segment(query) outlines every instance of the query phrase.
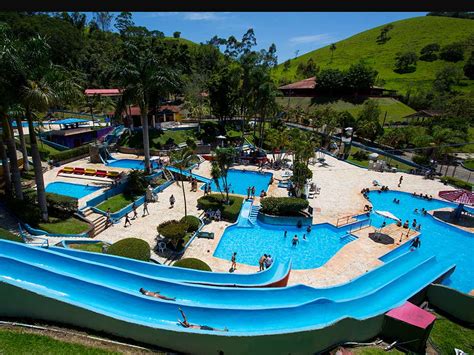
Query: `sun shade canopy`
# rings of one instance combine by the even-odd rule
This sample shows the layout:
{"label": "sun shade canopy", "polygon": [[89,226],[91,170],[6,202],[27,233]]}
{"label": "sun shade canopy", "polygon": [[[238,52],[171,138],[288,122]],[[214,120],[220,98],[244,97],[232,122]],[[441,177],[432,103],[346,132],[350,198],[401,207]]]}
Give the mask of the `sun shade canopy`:
{"label": "sun shade canopy", "polygon": [[474,193],[466,190],[462,190],[460,189],[458,190],[440,191],[438,195],[442,198],[451,202],[468,205],[473,206],[474,204]]}

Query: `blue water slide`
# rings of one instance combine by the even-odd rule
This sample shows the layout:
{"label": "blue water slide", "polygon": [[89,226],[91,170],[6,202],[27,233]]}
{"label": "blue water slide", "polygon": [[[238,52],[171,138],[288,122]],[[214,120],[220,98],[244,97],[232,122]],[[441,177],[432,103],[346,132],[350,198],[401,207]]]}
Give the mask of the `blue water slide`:
{"label": "blue water slide", "polygon": [[[273,309],[244,309],[214,308],[186,305],[181,306],[190,323],[209,326],[216,329],[184,328],[176,320],[180,318],[179,307],[175,303],[156,299],[141,295],[134,295],[96,283],[89,282],[64,274],[60,269],[55,272],[38,267],[33,267],[28,263],[0,256],[0,282],[7,284],[65,303],[93,311],[93,312],[147,327],[186,333],[217,334],[228,337],[260,336],[301,332],[323,328],[345,318],[365,319],[379,315],[395,307],[402,305],[405,301],[421,291],[428,285],[452,271],[454,267],[438,263],[434,257],[416,267],[410,274],[401,275],[369,295],[338,302],[327,300],[318,300],[298,306]],[[248,302],[244,297],[241,302]],[[193,348],[190,343],[189,351]]]}
{"label": "blue water slide", "polygon": [[182,283],[167,279],[157,279],[110,266],[87,261],[39,248],[35,248],[12,242],[0,243],[0,256],[25,261],[33,267],[39,267],[54,272],[59,269],[63,274],[89,282],[111,287],[138,296],[138,290],[142,287],[147,290],[158,291],[167,296],[176,298],[176,304],[185,305],[194,305],[212,308],[250,309],[274,308],[294,306],[318,300],[325,303],[327,299],[335,301],[341,301],[358,297],[374,292],[401,275],[408,274],[425,263],[430,262],[432,258],[422,257],[415,252],[381,266],[347,283],[338,286],[325,288],[315,288],[304,285],[297,285],[284,288],[242,288],[214,287]]}
{"label": "blue water slide", "polygon": [[190,172],[186,170],[180,171],[181,170],[171,166],[166,166],[165,169],[171,172],[175,173],[180,174],[186,177],[192,177],[199,181],[206,183],[211,183],[212,181],[212,179],[207,178]]}
{"label": "blue water slide", "polygon": [[86,260],[113,266],[156,278],[166,278],[181,282],[195,283],[219,286],[252,287],[264,287],[280,283],[288,278],[291,267],[290,262],[284,263],[279,263],[277,259],[268,270],[261,272],[250,274],[221,273],[215,272],[209,272],[154,264],[116,256],[85,252],[68,248],[50,247],[49,250]]}

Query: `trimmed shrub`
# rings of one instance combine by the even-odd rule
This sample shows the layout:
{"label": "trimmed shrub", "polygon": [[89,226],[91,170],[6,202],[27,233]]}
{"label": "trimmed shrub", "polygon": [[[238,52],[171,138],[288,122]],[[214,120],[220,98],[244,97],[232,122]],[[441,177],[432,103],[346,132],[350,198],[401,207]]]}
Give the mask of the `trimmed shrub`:
{"label": "trimmed shrub", "polygon": [[464,189],[471,191],[474,185],[474,184],[464,181],[460,179],[447,176],[441,178],[441,182],[449,184],[459,188]]}
{"label": "trimmed shrub", "polygon": [[78,200],[75,198],[52,193],[47,193],[46,195],[48,207],[54,210],[57,214],[67,216],[74,214],[77,210],[78,206]]}
{"label": "trimmed shrub", "polygon": [[194,232],[198,230],[200,226],[201,222],[200,219],[194,216],[188,215],[188,216],[181,218],[180,222],[186,224],[187,224],[188,228],[187,227],[187,232]]}
{"label": "trimmed shrub", "polygon": [[127,238],[119,241],[113,244],[108,248],[107,253],[108,254],[139,260],[145,261],[149,261],[151,253],[150,252],[150,245],[145,241],[141,239],[135,238]]}
{"label": "trimmed shrub", "polygon": [[164,237],[170,239],[174,246],[176,247],[179,241],[184,238],[188,229],[188,224],[175,220],[171,220],[161,223],[157,228],[158,232]]}
{"label": "trimmed shrub", "polygon": [[266,197],[261,200],[261,209],[262,213],[273,215],[282,216],[290,216],[299,215],[300,212],[308,207],[309,203],[307,200],[299,198],[291,197]]}
{"label": "trimmed shrub", "polygon": [[214,210],[219,209],[221,212],[221,219],[231,222],[235,222],[237,219],[243,202],[243,198],[238,196],[229,196],[230,203],[228,205],[224,203],[220,194],[212,194],[210,195],[204,196],[198,199],[197,203],[199,208],[205,210],[209,209]]}
{"label": "trimmed shrub", "polygon": [[352,154],[353,159],[357,160],[358,161],[363,161],[367,160],[369,155],[367,151],[361,150],[359,150]]}
{"label": "trimmed shrub", "polygon": [[89,152],[89,145],[85,145],[80,147],[59,152],[51,154],[50,154],[49,158],[55,162],[63,161],[66,160],[86,154]]}
{"label": "trimmed shrub", "polygon": [[202,261],[198,259],[194,258],[185,258],[180,260],[179,260],[174,263],[173,266],[178,267],[192,269],[204,271],[208,271],[212,272],[212,270],[209,266],[209,265]]}
{"label": "trimmed shrub", "polygon": [[0,239],[18,242],[23,243],[23,239],[19,236],[8,231],[8,230],[1,228],[0,229]]}

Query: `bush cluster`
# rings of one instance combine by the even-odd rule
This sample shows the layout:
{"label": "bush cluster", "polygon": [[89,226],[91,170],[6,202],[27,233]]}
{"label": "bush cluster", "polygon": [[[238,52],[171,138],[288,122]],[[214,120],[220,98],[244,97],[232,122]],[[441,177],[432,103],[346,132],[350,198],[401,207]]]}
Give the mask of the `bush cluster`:
{"label": "bush cluster", "polygon": [[187,227],[187,232],[194,232],[198,230],[200,226],[201,222],[198,218],[194,216],[188,215],[188,216],[181,218],[180,222],[185,224],[189,227]]}
{"label": "bush cluster", "polygon": [[76,157],[86,154],[89,152],[89,145],[85,145],[80,147],[71,149],[51,154],[50,154],[49,158],[55,162],[57,162],[62,161]]}
{"label": "bush cluster", "polygon": [[307,200],[299,198],[293,197],[267,197],[261,200],[261,212],[267,214],[271,215],[284,216],[290,216],[299,215],[300,212],[308,207],[309,203]]}
{"label": "bush cluster", "polygon": [[184,238],[188,229],[188,224],[175,220],[170,220],[160,224],[157,228],[158,231],[163,237],[168,238],[176,242],[181,239]]}
{"label": "bush cluster", "polygon": [[204,271],[212,271],[208,264],[198,259],[192,258],[185,258],[180,260],[179,260],[174,263],[173,266],[184,268],[199,270]]}
{"label": "bush cluster", "polygon": [[467,182],[457,178],[446,176],[441,178],[441,182],[449,184],[459,188],[464,189],[471,191],[474,185],[474,184]]}
{"label": "bush cluster", "polygon": [[243,197],[233,196],[229,196],[229,204],[224,203],[220,194],[212,194],[210,195],[204,196],[198,199],[197,203],[199,208],[205,210],[212,209],[210,210],[215,210],[219,209],[221,212],[221,219],[231,222],[235,222],[237,220],[243,201]]}
{"label": "bush cluster", "polygon": [[107,254],[130,258],[143,261],[149,261],[151,253],[150,252],[150,245],[145,241],[141,239],[135,238],[127,238],[119,241],[111,245],[107,250]]}

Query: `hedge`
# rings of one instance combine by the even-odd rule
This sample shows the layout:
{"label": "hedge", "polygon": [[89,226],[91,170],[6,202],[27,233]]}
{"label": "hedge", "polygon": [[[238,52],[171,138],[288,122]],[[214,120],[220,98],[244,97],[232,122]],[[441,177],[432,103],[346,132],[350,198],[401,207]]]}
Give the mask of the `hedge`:
{"label": "hedge", "polygon": [[228,205],[223,202],[221,194],[213,194],[205,196],[198,199],[197,203],[199,208],[205,210],[205,211],[209,209],[214,210],[219,209],[221,212],[221,219],[231,222],[235,222],[237,219],[243,202],[243,198],[238,196],[229,196],[230,203]]}
{"label": "hedge", "polygon": [[271,215],[284,216],[290,216],[299,215],[300,212],[308,207],[309,203],[307,200],[301,198],[291,197],[266,197],[261,200],[261,212],[267,214]]}
{"label": "hedge", "polygon": [[7,230],[2,228],[0,228],[0,239],[18,242],[23,243],[23,239],[19,236],[15,234],[14,234]]}
{"label": "hedge", "polygon": [[[78,199],[68,196],[61,195],[52,193],[46,193],[47,204],[49,209],[50,214],[59,217],[64,218],[69,217],[77,211],[78,207]],[[24,190],[24,197],[25,201],[29,206],[33,206],[37,207],[37,194],[36,190],[32,189]],[[26,222],[30,224],[32,223]]]}
{"label": "hedge", "polygon": [[83,155],[89,153],[89,144],[81,146],[80,147],[67,150],[58,152],[56,153],[50,154],[50,159],[54,161],[55,162],[61,161],[69,159]]}
{"label": "hedge", "polygon": [[188,229],[188,224],[175,220],[171,220],[162,223],[157,227],[158,233],[164,237],[169,239],[176,248],[180,240],[184,238]]}
{"label": "hedge", "polygon": [[186,258],[179,260],[174,263],[173,266],[178,267],[192,269],[212,272],[212,270],[207,263],[195,258]]}
{"label": "hedge", "polygon": [[149,261],[151,255],[150,250],[150,245],[145,241],[141,239],[135,238],[127,238],[119,241],[113,244],[108,248],[107,253],[108,254],[130,258],[145,261]]}
{"label": "hedge", "polygon": [[441,182],[449,184],[459,188],[464,189],[471,191],[474,185],[474,184],[473,184],[457,178],[446,176],[441,178]]}
{"label": "hedge", "polygon": [[187,232],[194,232],[198,230],[201,223],[200,219],[194,216],[188,215],[190,216],[188,216],[181,218],[180,222],[183,223],[187,224],[188,228],[187,227]]}

